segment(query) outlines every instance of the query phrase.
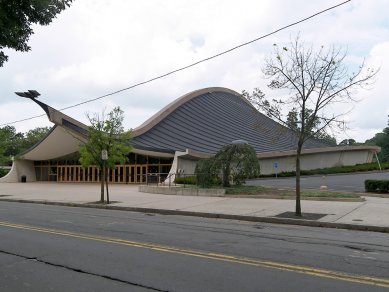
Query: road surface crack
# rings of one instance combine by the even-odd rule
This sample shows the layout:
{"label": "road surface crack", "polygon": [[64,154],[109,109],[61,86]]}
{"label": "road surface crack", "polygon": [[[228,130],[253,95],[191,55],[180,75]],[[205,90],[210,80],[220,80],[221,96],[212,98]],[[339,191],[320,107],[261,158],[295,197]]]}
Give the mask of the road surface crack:
{"label": "road surface crack", "polygon": [[366,202],[365,202],[360,205],[354,208],[353,209],[342,216],[334,220],[333,222],[336,222],[350,214],[363,206],[366,205]]}
{"label": "road surface crack", "polygon": [[169,290],[163,290],[149,286],[129,281],[121,279],[106,275],[99,274],[91,272],[81,269],[75,268],[68,266],[60,264],[52,263],[36,257],[30,257],[19,254],[14,253],[5,251],[4,250],[0,250],[0,254],[1,253],[22,258],[29,261],[33,261],[41,263],[55,267],[63,268],[72,271],[79,273],[85,274],[102,278],[109,280],[126,284],[151,290],[161,292],[169,292]]}
{"label": "road surface crack", "polygon": [[359,251],[368,252],[375,252],[376,250],[366,248],[354,246],[348,245],[344,245],[344,247],[350,249]]}

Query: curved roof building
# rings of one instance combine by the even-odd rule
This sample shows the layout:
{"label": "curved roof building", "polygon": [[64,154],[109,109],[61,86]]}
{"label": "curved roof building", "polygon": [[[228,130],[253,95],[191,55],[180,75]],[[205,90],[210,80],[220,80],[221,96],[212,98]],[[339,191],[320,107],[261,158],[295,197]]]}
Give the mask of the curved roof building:
{"label": "curved roof building", "polygon": [[[192,174],[197,160],[213,155],[223,146],[237,140],[247,141],[256,150],[261,166],[261,174],[293,170],[297,138],[295,132],[283,126],[257,111],[246,99],[236,92],[226,88],[214,87],[195,91],[185,95],[172,102],[141,125],[133,130],[133,138],[131,142],[134,148],[129,165],[119,166],[112,176],[112,182],[130,182],[140,183],[146,181],[149,174],[159,174],[163,172]],[[45,138],[31,149],[20,155],[9,175],[1,179],[0,181],[19,181],[23,175],[29,180],[84,181],[96,181],[93,169],[83,171],[77,163],[78,145],[87,139],[87,126],[39,101],[31,99],[41,106],[55,126]],[[380,148],[374,147],[331,147],[322,141],[310,139],[303,146],[302,169],[322,168],[337,165],[346,165],[369,162]],[[44,173],[47,165],[48,174]]]}
{"label": "curved roof building", "polygon": [[[256,110],[246,99],[234,91],[223,88],[207,88],[190,93],[176,100],[133,131],[133,139],[132,143],[135,148],[167,152],[183,151],[190,149],[199,152],[214,154],[225,145],[235,140],[243,139],[255,148],[256,152],[260,153],[272,151],[285,151],[295,149],[297,144],[296,136],[294,132],[282,126]],[[329,145],[317,140],[310,139],[304,144],[305,148],[319,148]]]}

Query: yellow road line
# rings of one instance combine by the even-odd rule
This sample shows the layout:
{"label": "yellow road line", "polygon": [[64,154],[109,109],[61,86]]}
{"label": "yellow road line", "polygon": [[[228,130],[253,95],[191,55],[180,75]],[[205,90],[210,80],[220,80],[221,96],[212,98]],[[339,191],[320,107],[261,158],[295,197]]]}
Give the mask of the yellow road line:
{"label": "yellow road line", "polygon": [[234,263],[252,266],[275,269],[286,271],[294,272],[307,275],[344,281],[389,288],[389,279],[380,278],[349,274],[340,272],[322,269],[317,269],[310,267],[275,262],[228,255],[217,253],[206,252],[161,245],[134,241],[116,238],[100,236],[90,234],[78,233],[60,230],[45,228],[36,226],[17,224],[0,221],[0,226],[44,233],[56,235],[83,239],[128,246],[147,249],[160,252],[165,252],[189,256],[214,260]]}

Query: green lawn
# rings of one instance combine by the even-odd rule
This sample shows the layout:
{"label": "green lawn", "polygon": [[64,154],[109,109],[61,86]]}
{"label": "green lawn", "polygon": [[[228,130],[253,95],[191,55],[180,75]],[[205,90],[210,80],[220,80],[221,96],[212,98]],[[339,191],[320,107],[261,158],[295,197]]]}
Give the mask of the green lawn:
{"label": "green lawn", "polygon": [[[238,196],[238,195],[273,196],[282,198],[285,197],[295,197],[295,191],[288,189],[281,189],[273,188],[258,186],[234,186],[226,189],[226,195],[233,195]],[[358,194],[350,193],[335,192],[318,190],[306,190],[301,192],[301,198],[313,198],[311,197],[318,198],[357,198],[361,197]]]}

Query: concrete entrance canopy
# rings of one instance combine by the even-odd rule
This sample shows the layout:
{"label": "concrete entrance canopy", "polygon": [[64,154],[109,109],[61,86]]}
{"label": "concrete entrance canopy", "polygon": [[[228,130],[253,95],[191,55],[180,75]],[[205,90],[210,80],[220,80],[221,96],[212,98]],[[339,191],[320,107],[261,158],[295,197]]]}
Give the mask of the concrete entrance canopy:
{"label": "concrete entrance canopy", "polygon": [[[293,170],[297,138],[295,132],[281,125],[255,110],[253,106],[237,92],[225,88],[213,87],[198,90],[185,95],[172,102],[138,127],[132,130],[133,138],[131,142],[134,148],[133,153],[162,159],[174,157],[170,171],[170,177],[177,173],[193,174],[197,160],[209,157],[214,154],[223,146],[237,140],[243,140],[254,147],[260,162],[262,174]],[[0,182],[11,181],[18,181],[23,173],[29,173],[28,180],[35,180],[32,167],[34,161],[56,159],[77,152],[79,144],[87,139],[88,127],[84,124],[58,111],[39,101],[32,99],[42,107],[47,114],[49,119],[55,126],[45,138],[31,149],[21,154],[14,163],[14,167],[6,177],[0,179]],[[322,141],[314,139],[308,139],[304,145],[302,160],[302,169],[308,169],[371,162],[374,154],[380,151],[379,147],[367,146],[358,146],[334,147]]]}
{"label": "concrete entrance canopy", "polygon": [[64,127],[54,126],[51,131],[41,142],[30,149],[24,154],[21,154],[20,158],[27,160],[47,160],[59,158],[78,151],[78,144],[83,140],[65,129]]}

